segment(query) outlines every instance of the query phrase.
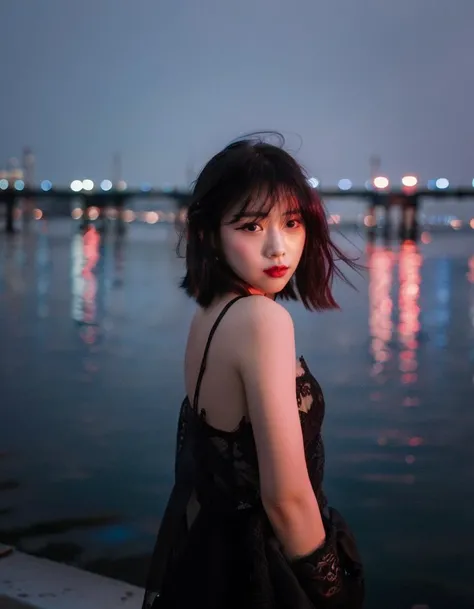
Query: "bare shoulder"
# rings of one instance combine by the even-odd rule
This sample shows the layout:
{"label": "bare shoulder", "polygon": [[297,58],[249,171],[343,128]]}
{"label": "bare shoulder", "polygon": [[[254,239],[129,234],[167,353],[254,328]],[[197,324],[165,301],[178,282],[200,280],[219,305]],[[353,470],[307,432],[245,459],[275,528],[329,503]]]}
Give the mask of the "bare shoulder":
{"label": "bare shoulder", "polygon": [[241,373],[247,369],[246,376],[261,373],[262,366],[270,369],[275,366],[275,360],[278,360],[278,367],[284,365],[291,374],[296,365],[295,344],[295,337],[293,321],[288,311],[278,303],[266,297],[256,296],[242,299],[236,312],[232,326],[232,333],[234,361]]}
{"label": "bare shoulder", "polygon": [[242,337],[248,338],[253,336],[255,338],[269,337],[270,338],[276,334],[276,330],[281,334],[294,334],[293,322],[291,316],[287,310],[280,304],[271,299],[261,296],[254,296],[243,299],[236,308],[235,321],[240,328]]}

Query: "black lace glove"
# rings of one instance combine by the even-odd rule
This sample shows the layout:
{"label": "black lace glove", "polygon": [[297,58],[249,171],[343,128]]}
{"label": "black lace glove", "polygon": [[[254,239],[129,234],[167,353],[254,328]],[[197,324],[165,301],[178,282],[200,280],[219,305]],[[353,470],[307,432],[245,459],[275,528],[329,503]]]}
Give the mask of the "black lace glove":
{"label": "black lace glove", "polygon": [[315,607],[333,609],[359,609],[363,606],[364,596],[364,582],[362,566],[355,544],[355,540],[347,525],[338,512],[331,510],[331,517],[324,520],[326,539],[323,545],[307,556],[294,560],[290,564],[300,584]]}

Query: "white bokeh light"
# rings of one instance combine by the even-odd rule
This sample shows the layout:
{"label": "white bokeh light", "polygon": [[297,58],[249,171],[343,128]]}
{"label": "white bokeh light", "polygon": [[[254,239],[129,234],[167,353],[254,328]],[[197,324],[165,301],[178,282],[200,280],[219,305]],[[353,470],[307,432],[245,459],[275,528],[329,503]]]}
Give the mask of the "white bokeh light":
{"label": "white bokeh light", "polygon": [[111,181],[109,179],[105,179],[101,182],[100,186],[103,191],[107,191],[111,190],[113,185]]}
{"label": "white bokeh light", "polygon": [[89,191],[93,190],[94,186],[94,182],[92,180],[88,179],[84,179],[82,182],[83,189],[87,191]]}
{"label": "white bokeh light", "polygon": [[415,176],[411,175],[407,175],[402,177],[402,184],[406,187],[414,187],[418,184],[418,180]]}
{"label": "white bokeh light", "polygon": [[386,189],[389,185],[389,181],[387,177],[383,176],[378,176],[374,178],[373,182],[374,186],[378,189]]}
{"label": "white bokeh light", "polygon": [[82,190],[83,186],[83,184],[81,180],[73,180],[70,185],[70,189],[74,192],[79,192]]}

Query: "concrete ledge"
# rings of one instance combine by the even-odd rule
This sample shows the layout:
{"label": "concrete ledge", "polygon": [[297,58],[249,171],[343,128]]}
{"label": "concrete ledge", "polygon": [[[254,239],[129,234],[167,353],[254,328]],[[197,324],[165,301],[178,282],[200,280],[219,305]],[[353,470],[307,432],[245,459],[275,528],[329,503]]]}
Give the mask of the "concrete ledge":
{"label": "concrete ledge", "polygon": [[141,609],[144,593],[143,589],[129,584],[84,571],[77,568],[21,553],[13,549],[0,555],[0,609],[25,609],[30,606],[39,609]]}
{"label": "concrete ledge", "polygon": [[32,609],[33,605],[28,605],[24,603],[8,598],[2,595],[1,597],[0,595],[0,609]]}

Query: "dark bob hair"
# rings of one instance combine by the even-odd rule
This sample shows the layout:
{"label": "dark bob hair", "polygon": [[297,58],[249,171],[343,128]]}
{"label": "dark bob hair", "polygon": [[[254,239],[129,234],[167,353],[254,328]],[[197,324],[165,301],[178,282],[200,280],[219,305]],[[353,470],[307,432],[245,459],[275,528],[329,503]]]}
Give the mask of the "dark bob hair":
{"label": "dark bob hair", "polygon": [[323,204],[316,190],[310,186],[304,170],[290,154],[283,149],[284,137],[278,134],[279,146],[269,143],[259,135],[248,136],[233,142],[215,156],[207,163],[194,183],[187,215],[187,220],[180,241],[186,239],[186,273],[180,286],[205,309],[215,298],[230,292],[247,295],[250,287],[233,272],[226,262],[221,250],[220,229],[224,215],[235,208],[237,215],[244,213],[251,206],[258,205],[260,211],[267,212],[276,201],[285,199],[300,215],[306,229],[306,238],[301,260],[292,278],[277,297],[287,300],[300,300],[308,310],[321,310],[339,308],[331,291],[334,274],[350,283],[336,265],[336,261],[341,261],[356,269],[360,266],[348,258],[332,241]]}

